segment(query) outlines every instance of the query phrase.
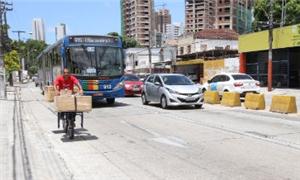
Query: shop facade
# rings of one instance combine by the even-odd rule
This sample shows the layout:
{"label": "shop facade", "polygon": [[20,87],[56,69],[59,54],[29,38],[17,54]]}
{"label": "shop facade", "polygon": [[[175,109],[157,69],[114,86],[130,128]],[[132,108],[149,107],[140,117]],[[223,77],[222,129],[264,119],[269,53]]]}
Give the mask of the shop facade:
{"label": "shop facade", "polygon": [[[273,48],[272,52],[273,56],[272,63],[273,72],[272,77],[272,84],[274,88],[300,88],[300,24],[296,25],[280,28],[274,29],[273,34]],[[240,72],[243,72],[249,74],[254,78],[260,82],[262,86],[267,86],[268,72],[268,43],[269,31],[261,31],[263,32],[254,33],[240,36],[239,41],[240,65]]]}

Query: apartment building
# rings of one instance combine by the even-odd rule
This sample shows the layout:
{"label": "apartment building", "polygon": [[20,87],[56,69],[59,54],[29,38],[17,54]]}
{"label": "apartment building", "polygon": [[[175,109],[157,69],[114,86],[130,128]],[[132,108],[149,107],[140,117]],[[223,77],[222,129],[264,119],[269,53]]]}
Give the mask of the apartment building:
{"label": "apartment building", "polygon": [[185,29],[186,33],[195,33],[204,29],[230,29],[235,31],[240,34],[251,31],[252,15],[252,9],[254,2],[253,0],[185,0],[185,22],[186,24]]}
{"label": "apartment building", "polygon": [[166,28],[167,24],[171,24],[171,17],[170,13],[168,9],[161,9],[157,12],[155,12],[155,24],[156,30],[157,32],[165,34],[166,32]]}
{"label": "apartment building", "polygon": [[170,40],[171,39],[175,39],[182,35],[184,30],[184,28],[182,24],[180,23],[176,23],[172,24],[167,24],[166,27],[166,38]]}
{"label": "apartment building", "polygon": [[186,33],[195,33],[204,29],[210,29],[214,28],[215,16],[215,0],[185,0],[185,29]]}
{"label": "apartment building", "polygon": [[45,28],[44,24],[43,19],[39,18],[34,18],[32,24],[32,39],[34,40],[45,41]]}
{"label": "apartment building", "polygon": [[122,0],[120,1],[121,5],[121,9],[122,27],[122,35],[125,36],[133,38],[142,46],[147,46],[152,45],[152,39],[154,35],[153,33],[155,28],[154,7],[154,0]]}
{"label": "apartment building", "polygon": [[252,18],[252,14],[253,0],[217,0],[216,3],[216,10],[215,27],[218,29],[231,29],[236,31],[237,33],[242,34],[251,31]]}
{"label": "apartment building", "polygon": [[55,31],[56,41],[60,40],[61,39],[65,36],[66,36],[66,25],[64,23],[60,23],[59,25],[55,27]]}

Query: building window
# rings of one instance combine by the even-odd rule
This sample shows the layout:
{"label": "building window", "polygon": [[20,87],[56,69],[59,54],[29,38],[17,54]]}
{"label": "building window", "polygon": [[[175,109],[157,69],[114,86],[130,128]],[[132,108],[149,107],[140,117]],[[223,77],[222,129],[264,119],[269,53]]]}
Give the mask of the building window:
{"label": "building window", "polygon": [[191,45],[188,45],[187,48],[187,53],[190,54],[191,52]]}

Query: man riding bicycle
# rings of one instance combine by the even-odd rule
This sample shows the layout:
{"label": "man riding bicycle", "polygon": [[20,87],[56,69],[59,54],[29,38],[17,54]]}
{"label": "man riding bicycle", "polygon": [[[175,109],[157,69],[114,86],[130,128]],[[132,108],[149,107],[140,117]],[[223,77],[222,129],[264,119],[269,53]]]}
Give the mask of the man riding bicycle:
{"label": "man riding bicycle", "polygon": [[[83,94],[82,88],[77,78],[76,77],[69,74],[69,70],[65,68],[63,71],[63,75],[57,76],[54,82],[54,87],[56,95],[57,96],[59,96],[61,91],[66,89],[72,91],[72,94],[74,94],[74,86],[77,86],[78,88],[78,92],[79,94]],[[66,133],[67,131],[68,126],[70,128],[74,128],[75,126],[75,122],[76,112],[64,112],[62,113],[58,113],[58,118],[61,119],[70,120],[70,123],[69,123],[66,121],[63,122],[67,123],[68,123],[68,124],[63,127],[67,128],[65,129]],[[73,132],[71,137],[72,139],[73,137]]]}

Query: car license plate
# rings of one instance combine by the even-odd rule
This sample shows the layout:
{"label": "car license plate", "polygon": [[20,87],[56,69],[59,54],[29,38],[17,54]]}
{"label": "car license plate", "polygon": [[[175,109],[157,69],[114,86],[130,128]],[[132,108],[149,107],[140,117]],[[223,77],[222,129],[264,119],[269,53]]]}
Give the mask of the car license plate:
{"label": "car license plate", "polygon": [[92,95],[94,96],[103,96],[103,93],[96,93],[94,94]]}
{"label": "car license plate", "polygon": [[187,96],[186,101],[194,101],[196,99],[192,97],[188,97]]}
{"label": "car license plate", "polygon": [[135,88],[137,87],[133,88],[133,91],[139,91],[139,88]]}

